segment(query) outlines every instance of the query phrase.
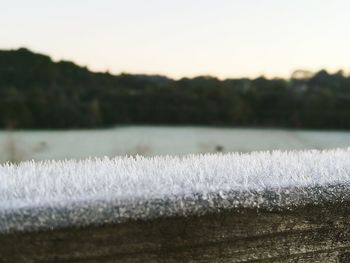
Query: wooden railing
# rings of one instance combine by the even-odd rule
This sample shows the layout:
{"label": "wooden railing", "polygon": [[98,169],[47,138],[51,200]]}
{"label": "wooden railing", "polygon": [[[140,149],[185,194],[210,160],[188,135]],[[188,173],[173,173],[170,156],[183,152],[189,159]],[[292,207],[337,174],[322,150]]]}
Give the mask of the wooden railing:
{"label": "wooden railing", "polygon": [[162,217],[150,220],[132,220],[121,223],[111,223],[97,226],[93,225],[82,227],[73,226],[51,230],[46,230],[23,232],[12,232],[0,235],[0,262],[192,262],[350,262],[350,203],[340,201],[319,204],[302,206],[291,209],[280,209],[273,211],[251,208],[232,209],[209,213],[202,215]]}

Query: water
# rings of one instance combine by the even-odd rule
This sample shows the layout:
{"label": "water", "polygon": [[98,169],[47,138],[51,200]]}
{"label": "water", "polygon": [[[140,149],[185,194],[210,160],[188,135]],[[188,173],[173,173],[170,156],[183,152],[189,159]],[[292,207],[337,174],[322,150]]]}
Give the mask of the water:
{"label": "water", "polygon": [[132,126],[111,129],[99,130],[53,131],[18,131],[14,132],[0,131],[0,162],[11,161],[56,159],[98,157],[106,156],[131,155],[141,154],[146,156],[163,155],[179,155],[195,153],[221,152],[248,152],[258,150],[274,150],[278,149],[285,150],[316,149],[345,148],[350,146],[350,132],[306,131],[299,130],[295,131],[270,129],[215,128],[195,127],[155,127],[149,126],[143,127]]}

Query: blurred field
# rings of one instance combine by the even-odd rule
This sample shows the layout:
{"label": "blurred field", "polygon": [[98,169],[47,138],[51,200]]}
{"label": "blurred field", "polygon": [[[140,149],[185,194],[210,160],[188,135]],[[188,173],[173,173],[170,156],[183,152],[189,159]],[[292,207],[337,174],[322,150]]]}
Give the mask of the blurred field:
{"label": "blurred field", "polygon": [[141,154],[147,156],[171,154],[169,155],[179,155],[195,153],[226,152],[248,152],[258,150],[273,150],[277,149],[286,150],[341,148],[350,147],[350,132],[307,131],[299,130],[251,129],[219,128],[191,127],[175,127],[131,126],[111,129],[97,130],[47,131],[0,131],[0,162],[12,161],[56,159],[98,157],[104,156],[131,155]]}

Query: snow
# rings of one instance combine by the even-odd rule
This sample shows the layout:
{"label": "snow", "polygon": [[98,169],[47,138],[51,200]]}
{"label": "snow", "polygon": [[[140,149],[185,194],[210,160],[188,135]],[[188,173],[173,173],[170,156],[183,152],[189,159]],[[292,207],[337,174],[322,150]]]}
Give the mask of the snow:
{"label": "snow", "polygon": [[[93,158],[82,160],[46,161],[37,162],[30,161],[14,164],[7,163],[0,166],[0,231],[36,229],[64,225],[123,221],[129,218],[141,218],[202,213],[218,208],[230,209],[238,206],[251,207],[288,207],[305,202],[316,202],[320,198],[348,198],[343,195],[350,180],[350,148],[346,149],[324,150],[255,152],[248,154],[235,153],[176,156],[141,157]],[[322,189],[327,190],[323,196]]]}

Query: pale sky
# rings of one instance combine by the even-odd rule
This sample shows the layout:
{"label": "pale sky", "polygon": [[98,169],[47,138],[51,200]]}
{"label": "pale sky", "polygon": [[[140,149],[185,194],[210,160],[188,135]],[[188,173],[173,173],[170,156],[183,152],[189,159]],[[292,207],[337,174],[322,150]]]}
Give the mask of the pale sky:
{"label": "pale sky", "polygon": [[294,69],[306,69],[314,71],[323,68],[333,71],[343,68],[347,73],[350,68],[350,1],[346,0],[160,0],[25,0],[0,0],[0,49],[26,47],[34,51],[48,54],[55,60],[71,60],[94,71],[109,71],[113,73],[127,72],[132,73],[161,74],[177,78],[185,76],[212,75],[222,78],[231,77],[253,77],[263,75],[270,77],[288,77]]}

